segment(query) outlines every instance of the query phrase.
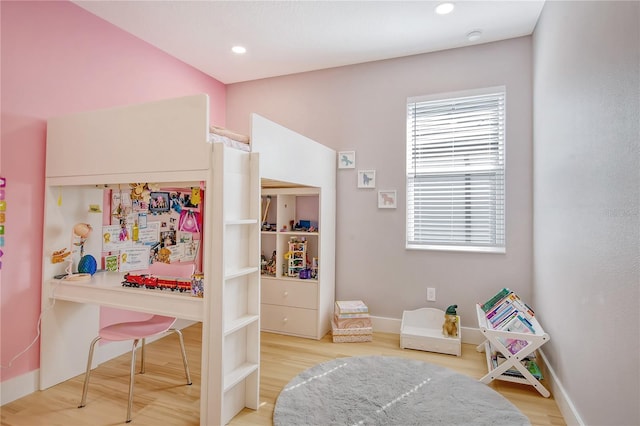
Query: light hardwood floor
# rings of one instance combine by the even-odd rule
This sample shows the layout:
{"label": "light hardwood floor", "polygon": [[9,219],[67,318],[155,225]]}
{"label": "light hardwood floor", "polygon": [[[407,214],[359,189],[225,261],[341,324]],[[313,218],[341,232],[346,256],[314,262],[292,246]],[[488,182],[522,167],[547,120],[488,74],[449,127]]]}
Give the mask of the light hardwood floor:
{"label": "light hardwood floor", "polygon": [[[274,405],[280,391],[297,374],[318,363],[345,356],[368,355],[398,356],[421,360],[443,366],[475,378],[485,375],[486,365],[483,353],[478,353],[473,345],[463,344],[462,357],[410,350],[402,350],[399,346],[399,334],[374,333],[373,342],[361,343],[333,343],[329,334],[319,341],[267,333],[261,333],[261,365],[260,406],[257,411],[245,409],[232,420],[230,425],[271,425]],[[37,392],[1,407],[1,422],[2,426],[107,425],[123,424],[125,419],[128,387],[129,358],[127,354],[103,364],[92,373],[86,408],[77,408],[81,396],[84,374],[41,392]],[[200,347],[201,325],[197,324],[183,330],[193,382],[192,386],[186,386],[177,337],[174,333],[149,345],[146,352],[147,361],[146,374],[136,376],[132,425],[199,425],[200,361]],[[528,417],[533,425],[566,425],[553,397],[543,398],[532,386],[503,382],[494,382],[489,385],[508,399]]]}

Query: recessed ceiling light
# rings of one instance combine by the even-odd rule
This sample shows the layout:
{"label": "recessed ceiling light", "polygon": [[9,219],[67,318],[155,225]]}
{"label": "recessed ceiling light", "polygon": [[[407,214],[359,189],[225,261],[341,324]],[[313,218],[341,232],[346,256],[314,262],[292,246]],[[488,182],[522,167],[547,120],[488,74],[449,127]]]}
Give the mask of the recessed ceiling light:
{"label": "recessed ceiling light", "polygon": [[435,9],[435,12],[440,15],[445,15],[450,13],[454,10],[455,6],[454,4],[449,2],[439,4]]}
{"label": "recessed ceiling light", "polygon": [[242,54],[246,53],[246,48],[242,46],[235,46],[231,49],[233,53],[238,54]]}
{"label": "recessed ceiling light", "polygon": [[467,35],[467,39],[472,42],[476,41],[480,39],[482,34],[482,31],[478,30],[476,30],[469,32]]}

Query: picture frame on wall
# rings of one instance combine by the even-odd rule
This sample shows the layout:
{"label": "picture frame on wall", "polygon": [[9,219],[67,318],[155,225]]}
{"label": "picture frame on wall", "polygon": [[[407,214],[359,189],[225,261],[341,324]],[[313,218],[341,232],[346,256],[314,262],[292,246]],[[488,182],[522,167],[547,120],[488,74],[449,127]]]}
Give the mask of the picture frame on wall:
{"label": "picture frame on wall", "polygon": [[338,154],[338,169],[355,169],[355,151],[339,151]]}
{"label": "picture frame on wall", "polygon": [[375,188],[375,177],[376,173],[375,170],[359,170],[358,175],[357,188],[366,188],[370,189]]}
{"label": "picture frame on wall", "polygon": [[397,206],[397,190],[379,190],[378,193],[378,208],[383,209],[395,209]]}
{"label": "picture frame on wall", "polygon": [[149,207],[149,211],[153,213],[169,212],[170,210],[169,192],[151,192],[150,194]]}

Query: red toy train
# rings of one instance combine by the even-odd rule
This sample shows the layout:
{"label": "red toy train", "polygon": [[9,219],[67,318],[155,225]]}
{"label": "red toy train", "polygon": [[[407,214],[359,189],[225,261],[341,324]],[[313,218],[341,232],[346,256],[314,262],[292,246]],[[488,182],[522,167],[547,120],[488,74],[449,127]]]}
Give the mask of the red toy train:
{"label": "red toy train", "polygon": [[156,276],[148,274],[136,274],[126,273],[122,285],[128,287],[155,289],[177,291],[182,292],[187,291],[191,291],[191,279],[189,278],[170,277],[162,276]]}

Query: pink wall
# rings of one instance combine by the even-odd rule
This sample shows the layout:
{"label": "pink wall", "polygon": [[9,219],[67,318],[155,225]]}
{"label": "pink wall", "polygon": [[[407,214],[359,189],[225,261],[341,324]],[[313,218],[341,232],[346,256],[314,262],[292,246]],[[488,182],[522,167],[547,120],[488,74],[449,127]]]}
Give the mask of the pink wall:
{"label": "pink wall", "polygon": [[39,368],[39,342],[6,368],[12,358],[26,347],[34,339],[40,310],[44,173],[46,121],[50,117],[69,113],[207,92],[211,101],[211,123],[225,125],[226,88],[223,84],[92,15],[69,2],[2,2],[0,6],[1,32],[1,103],[0,175],[8,178],[5,244],[0,280],[0,334],[1,382]]}

